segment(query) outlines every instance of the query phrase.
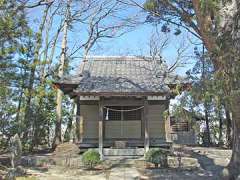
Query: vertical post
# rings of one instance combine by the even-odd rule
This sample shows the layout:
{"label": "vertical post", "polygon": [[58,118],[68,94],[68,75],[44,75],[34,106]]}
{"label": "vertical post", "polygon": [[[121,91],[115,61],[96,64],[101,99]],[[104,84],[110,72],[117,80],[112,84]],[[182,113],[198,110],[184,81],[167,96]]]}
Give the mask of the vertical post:
{"label": "vertical post", "polygon": [[169,99],[165,100],[164,103],[163,112],[167,112],[165,111],[169,112],[167,114],[167,116],[163,114],[162,115],[165,126],[165,141],[170,142],[172,141],[171,132],[170,119],[171,121],[169,111],[169,103],[170,103]]}
{"label": "vertical post", "polygon": [[[82,115],[80,115],[80,126],[79,124],[80,128],[80,142],[83,142],[84,130],[84,120]],[[79,106],[80,108],[80,105]]]}
{"label": "vertical post", "polygon": [[102,160],[103,158],[103,106],[101,98],[100,97],[99,104],[99,153]]}
{"label": "vertical post", "polygon": [[81,119],[80,112],[80,97],[77,97],[76,102],[76,134],[77,142],[80,142],[81,138],[80,129],[80,123]]}
{"label": "vertical post", "polygon": [[[123,119],[124,121],[123,117],[124,117],[123,111],[121,111],[121,115],[120,128],[121,134],[120,132],[121,136],[120,138],[123,138],[124,134],[123,133]],[[121,105],[121,110],[124,110],[123,109],[123,108]]]}
{"label": "vertical post", "polygon": [[149,149],[150,142],[149,139],[149,135],[148,120],[148,102],[146,97],[144,100],[144,116],[143,114],[144,122],[144,147],[146,153]]}

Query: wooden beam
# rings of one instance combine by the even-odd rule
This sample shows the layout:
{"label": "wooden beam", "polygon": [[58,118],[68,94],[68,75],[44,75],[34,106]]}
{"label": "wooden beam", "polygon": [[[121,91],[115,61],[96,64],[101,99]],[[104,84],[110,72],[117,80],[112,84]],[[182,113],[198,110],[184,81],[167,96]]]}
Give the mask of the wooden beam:
{"label": "wooden beam", "polygon": [[103,106],[102,101],[100,98],[99,105],[99,138],[98,136],[99,140],[99,153],[102,160],[103,158]]}
{"label": "wooden beam", "polygon": [[168,116],[166,117],[162,117],[166,119],[164,119],[165,125],[165,140],[168,142],[172,141],[171,138],[171,133],[170,120],[169,107],[170,101],[166,101],[164,104],[164,112],[167,111],[168,111]]}
{"label": "wooden beam", "polygon": [[151,96],[164,96],[170,94],[167,92],[81,92],[80,90],[80,92],[76,90],[73,90],[72,94],[74,95],[83,96],[103,96],[101,97],[105,96],[109,97],[111,96],[120,97],[125,96],[138,97],[142,96],[140,97]]}
{"label": "wooden beam", "polygon": [[84,141],[83,140],[84,132],[84,119],[82,115],[80,115],[80,142]]}
{"label": "wooden beam", "polygon": [[76,115],[76,134],[77,142],[80,142],[81,141],[80,128],[80,118],[81,120],[80,113],[80,108],[79,97],[77,97],[76,100],[75,108],[77,109],[75,109]]}
{"label": "wooden beam", "polygon": [[160,100],[166,100],[167,99],[166,96],[147,96],[147,100],[153,100],[151,101]]}
{"label": "wooden beam", "polygon": [[143,104],[142,100],[141,99],[129,98],[114,98],[110,99],[104,99],[102,103],[103,103],[103,106],[142,106]]}
{"label": "wooden beam", "polygon": [[155,100],[153,101],[148,101],[148,104],[151,105],[164,105],[170,101],[168,100]]}
{"label": "wooden beam", "polygon": [[91,100],[83,100],[85,101],[80,100],[80,105],[98,105],[99,103],[99,101]]}
{"label": "wooden beam", "polygon": [[80,100],[83,101],[99,101],[100,97],[99,99],[99,96],[80,96]]}
{"label": "wooden beam", "polygon": [[[145,127],[144,114],[144,109],[141,109],[141,139],[144,143],[145,135]],[[144,105],[144,102],[143,103]]]}
{"label": "wooden beam", "polygon": [[146,153],[149,149],[150,144],[149,135],[148,119],[149,115],[148,117],[148,103],[147,99],[144,99],[144,116],[143,114],[144,122],[144,133],[145,131],[144,136],[144,147]]}

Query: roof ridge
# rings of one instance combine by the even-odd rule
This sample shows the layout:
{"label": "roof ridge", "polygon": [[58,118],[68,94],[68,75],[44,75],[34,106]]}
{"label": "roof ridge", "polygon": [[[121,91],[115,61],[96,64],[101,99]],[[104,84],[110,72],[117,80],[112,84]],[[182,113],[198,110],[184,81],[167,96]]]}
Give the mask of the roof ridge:
{"label": "roof ridge", "polygon": [[[87,56],[86,59],[88,60],[92,60],[96,61],[95,60],[99,61],[100,59],[100,61],[107,60],[151,60],[154,58],[150,56]],[[156,58],[159,59],[161,58]]]}

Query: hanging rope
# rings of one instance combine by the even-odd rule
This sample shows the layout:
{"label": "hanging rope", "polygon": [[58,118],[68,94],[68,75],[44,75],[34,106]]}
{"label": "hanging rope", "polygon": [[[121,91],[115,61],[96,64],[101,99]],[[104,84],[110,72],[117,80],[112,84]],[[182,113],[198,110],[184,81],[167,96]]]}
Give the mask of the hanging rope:
{"label": "hanging rope", "polygon": [[115,109],[106,107],[102,107],[108,110],[107,111],[105,119],[108,120],[109,120],[109,109],[110,111],[123,112],[128,112],[140,110],[141,109],[145,107],[143,106],[140,107],[132,109],[124,110]]}
{"label": "hanging rope", "polygon": [[111,111],[121,112],[125,112],[136,111],[145,107],[143,106],[136,108],[133,109],[123,110],[116,109],[105,107],[104,108]]}

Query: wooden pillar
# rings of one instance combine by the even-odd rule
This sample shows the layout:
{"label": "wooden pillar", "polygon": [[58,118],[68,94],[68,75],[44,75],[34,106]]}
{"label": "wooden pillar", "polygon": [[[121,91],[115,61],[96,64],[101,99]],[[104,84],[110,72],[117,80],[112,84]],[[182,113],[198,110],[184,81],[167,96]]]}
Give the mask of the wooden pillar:
{"label": "wooden pillar", "polygon": [[144,99],[144,113],[143,117],[144,121],[144,147],[146,153],[149,149],[150,144],[149,135],[148,119],[148,103],[147,99]]}
{"label": "wooden pillar", "polygon": [[101,98],[100,97],[99,104],[99,153],[102,160],[103,158],[103,106]]}
{"label": "wooden pillar", "polygon": [[84,130],[84,120],[82,115],[80,113],[80,142],[83,142]]}
{"label": "wooden pillar", "polygon": [[163,114],[163,118],[165,123],[164,122],[165,126],[165,141],[170,142],[172,141],[171,132],[170,120],[169,107],[170,100],[168,98],[164,103],[164,112],[168,111],[167,115],[167,117],[165,113],[165,117]]}
{"label": "wooden pillar", "polygon": [[80,113],[80,102],[79,97],[77,97],[76,102],[76,111],[75,109],[76,113],[76,134],[77,142],[80,142],[81,138],[80,131],[80,118],[81,120]]}

